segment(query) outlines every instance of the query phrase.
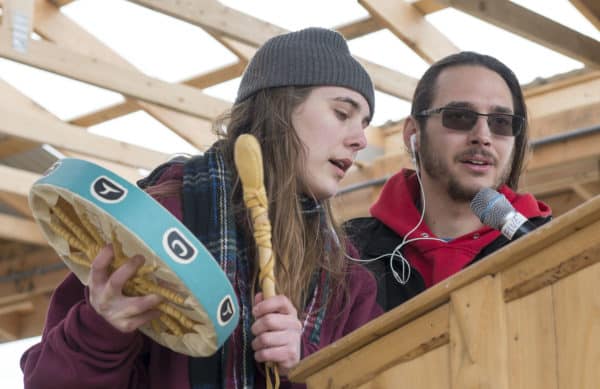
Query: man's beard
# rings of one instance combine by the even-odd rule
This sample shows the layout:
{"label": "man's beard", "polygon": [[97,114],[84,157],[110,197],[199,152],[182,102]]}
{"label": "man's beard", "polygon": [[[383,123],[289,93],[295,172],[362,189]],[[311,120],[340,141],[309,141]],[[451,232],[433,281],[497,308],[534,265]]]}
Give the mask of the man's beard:
{"label": "man's beard", "polygon": [[[449,197],[456,202],[470,202],[481,188],[468,187],[462,184],[457,176],[451,173],[449,167],[442,160],[438,158],[436,153],[430,149],[428,139],[424,131],[422,131],[419,154],[419,159],[422,167],[432,179],[447,183],[447,192]],[[493,190],[505,183],[508,178],[510,173],[510,165],[507,165],[492,186]],[[482,152],[487,156],[489,153]]]}

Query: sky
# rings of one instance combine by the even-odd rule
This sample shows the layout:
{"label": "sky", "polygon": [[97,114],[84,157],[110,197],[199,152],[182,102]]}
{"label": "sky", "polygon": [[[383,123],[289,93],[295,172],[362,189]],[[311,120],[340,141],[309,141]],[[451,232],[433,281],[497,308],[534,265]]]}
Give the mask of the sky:
{"label": "sky", "polygon": [[[176,82],[197,74],[234,62],[236,58],[201,29],[191,25],[122,0],[78,0],[62,8],[63,12],[89,31],[147,75],[171,82]],[[539,77],[546,77],[583,67],[581,63],[455,10],[447,9],[427,16],[428,20],[462,50],[471,50],[495,56],[512,68],[523,85]],[[119,94],[5,60],[0,58],[0,77],[20,90],[40,105],[61,119],[67,120],[123,100]],[[224,4],[290,30],[313,26],[332,27],[367,16],[367,11],[354,0],[221,0]],[[193,153],[198,151],[144,112],[138,112],[89,128],[90,132],[143,146],[170,154],[182,152]],[[427,64],[389,31],[383,30],[348,42],[352,53],[417,78],[426,70]],[[519,0],[515,2],[600,41],[600,33],[567,0]],[[18,363],[21,354],[37,338],[0,344],[0,374],[3,389],[22,388],[22,377]],[[373,125],[379,125],[404,118],[410,110],[409,103],[376,91],[376,107]],[[203,91],[208,94],[230,101],[234,100],[239,79],[235,79]]]}

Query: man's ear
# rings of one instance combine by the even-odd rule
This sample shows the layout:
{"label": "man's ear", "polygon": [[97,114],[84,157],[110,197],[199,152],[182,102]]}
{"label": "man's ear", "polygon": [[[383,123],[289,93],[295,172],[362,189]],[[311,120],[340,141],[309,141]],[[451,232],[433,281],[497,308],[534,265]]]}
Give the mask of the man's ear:
{"label": "man's ear", "polygon": [[404,143],[409,153],[411,153],[412,157],[415,158],[417,152],[418,154],[419,146],[419,136],[418,125],[415,119],[411,115],[405,119],[404,123],[403,136]]}

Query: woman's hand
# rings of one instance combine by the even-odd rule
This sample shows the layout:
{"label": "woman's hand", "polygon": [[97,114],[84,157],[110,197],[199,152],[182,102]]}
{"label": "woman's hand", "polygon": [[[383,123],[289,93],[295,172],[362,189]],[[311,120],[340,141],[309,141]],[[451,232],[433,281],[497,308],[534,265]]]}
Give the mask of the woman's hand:
{"label": "woman's hand", "polygon": [[159,312],[153,309],[162,299],[156,295],[149,295],[137,297],[128,297],[123,295],[123,288],[126,282],[134,276],[139,268],[144,264],[144,258],[140,256],[135,256],[131,258],[111,274],[109,274],[109,267],[113,259],[112,245],[106,245],[99,253],[92,263],[89,275],[89,299],[92,306],[104,319],[121,332],[132,332],[152,319],[159,316]]}
{"label": "woman's hand", "polygon": [[255,359],[259,362],[265,362],[269,361],[277,363],[280,374],[285,375],[299,362],[301,354],[301,345],[302,325],[297,316],[297,312],[293,305],[288,298],[282,295],[275,296],[264,300],[261,292],[255,296],[255,304],[252,313],[256,320],[250,329],[255,337],[252,343],[252,347],[255,352]]}

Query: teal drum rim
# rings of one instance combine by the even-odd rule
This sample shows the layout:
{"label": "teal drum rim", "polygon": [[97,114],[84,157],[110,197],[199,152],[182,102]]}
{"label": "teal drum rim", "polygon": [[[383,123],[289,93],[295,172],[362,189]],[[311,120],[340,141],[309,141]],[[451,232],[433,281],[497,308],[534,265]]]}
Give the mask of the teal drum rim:
{"label": "teal drum rim", "polygon": [[139,240],[173,272],[205,311],[215,331],[217,342],[216,349],[220,348],[234,330],[239,321],[239,305],[233,287],[218,263],[200,241],[171,213],[146,193],[123,178],[100,166],[83,160],[72,158],[66,158],[59,161],[48,170],[45,175],[34,183],[30,196],[30,203],[37,190],[46,190],[67,191],[112,217],[126,230]]}

